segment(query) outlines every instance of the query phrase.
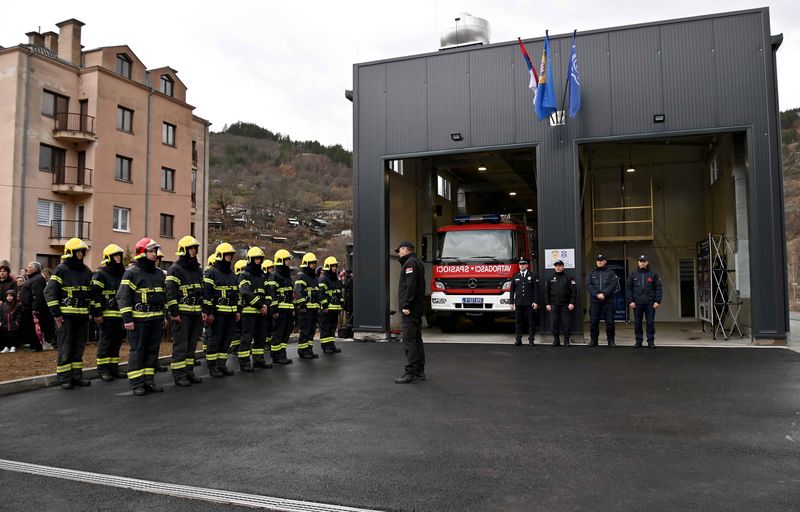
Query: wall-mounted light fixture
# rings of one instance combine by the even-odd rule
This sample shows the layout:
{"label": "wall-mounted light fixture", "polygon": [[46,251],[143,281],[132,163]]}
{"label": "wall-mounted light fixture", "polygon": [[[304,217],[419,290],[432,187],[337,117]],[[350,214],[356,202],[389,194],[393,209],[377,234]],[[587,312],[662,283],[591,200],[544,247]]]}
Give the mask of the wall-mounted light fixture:
{"label": "wall-mounted light fixture", "polygon": [[455,132],[457,133],[451,133],[450,136],[452,140],[452,141],[457,142],[463,141],[463,137],[461,133]]}
{"label": "wall-mounted light fixture", "polygon": [[488,169],[484,166],[482,165],[477,168],[478,171],[483,172],[487,170]]}
{"label": "wall-mounted light fixture", "polygon": [[517,193],[512,191],[513,192],[509,192],[509,196],[513,196],[512,197],[517,195]]}
{"label": "wall-mounted light fixture", "polygon": [[655,114],[653,117],[653,122],[656,123],[664,123],[665,121],[665,114]]}
{"label": "wall-mounted light fixture", "polygon": [[525,211],[529,212],[533,212],[533,209],[531,208],[529,208]]}

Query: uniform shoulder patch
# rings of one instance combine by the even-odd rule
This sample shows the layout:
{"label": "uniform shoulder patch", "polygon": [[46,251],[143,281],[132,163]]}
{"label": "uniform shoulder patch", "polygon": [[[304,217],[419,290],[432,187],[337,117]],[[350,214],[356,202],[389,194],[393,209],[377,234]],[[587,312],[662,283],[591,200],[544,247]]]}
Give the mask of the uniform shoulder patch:
{"label": "uniform shoulder patch", "polygon": [[405,269],[405,273],[408,274],[413,273],[414,271],[413,267],[409,267]]}
{"label": "uniform shoulder patch", "polygon": [[577,284],[576,283],[576,282],[573,278],[571,281],[572,286],[573,285]]}

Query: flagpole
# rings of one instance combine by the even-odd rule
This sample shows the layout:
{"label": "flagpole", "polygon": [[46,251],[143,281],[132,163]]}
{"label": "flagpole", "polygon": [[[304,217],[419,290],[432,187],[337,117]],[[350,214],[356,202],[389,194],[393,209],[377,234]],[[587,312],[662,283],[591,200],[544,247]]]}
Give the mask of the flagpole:
{"label": "flagpole", "polygon": [[[561,110],[564,117],[563,121],[566,122],[565,102],[566,102],[567,91],[570,83],[571,58],[568,64],[568,71],[565,82],[565,88],[564,93],[562,99],[562,105]],[[575,29],[573,33],[573,40],[574,42],[577,30]],[[571,54],[571,46],[570,48],[570,56]]]}

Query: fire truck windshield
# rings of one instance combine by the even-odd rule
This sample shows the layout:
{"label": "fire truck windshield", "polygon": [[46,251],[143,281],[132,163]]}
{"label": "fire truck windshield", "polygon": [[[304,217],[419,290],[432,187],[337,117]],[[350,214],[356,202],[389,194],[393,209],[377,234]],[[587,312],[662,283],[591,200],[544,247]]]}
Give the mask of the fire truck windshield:
{"label": "fire truck windshield", "polygon": [[514,253],[514,231],[506,229],[485,229],[483,230],[451,231],[439,233],[437,247],[438,259],[451,259],[456,258],[465,260],[474,259],[490,259],[498,261],[512,261]]}

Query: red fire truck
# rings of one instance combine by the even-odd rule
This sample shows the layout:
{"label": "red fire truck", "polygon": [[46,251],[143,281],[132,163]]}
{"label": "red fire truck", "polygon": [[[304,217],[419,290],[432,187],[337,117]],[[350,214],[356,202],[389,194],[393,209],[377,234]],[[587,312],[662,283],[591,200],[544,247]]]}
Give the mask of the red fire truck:
{"label": "red fire truck", "polygon": [[479,321],[490,322],[497,317],[511,313],[510,292],[511,278],[518,270],[518,261],[522,256],[530,260],[533,248],[532,238],[527,227],[496,214],[456,216],[454,224],[437,229],[433,250],[431,293],[431,305],[443,333],[455,331],[459,316],[470,316]]}

